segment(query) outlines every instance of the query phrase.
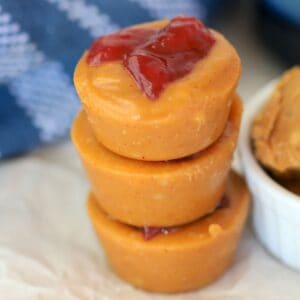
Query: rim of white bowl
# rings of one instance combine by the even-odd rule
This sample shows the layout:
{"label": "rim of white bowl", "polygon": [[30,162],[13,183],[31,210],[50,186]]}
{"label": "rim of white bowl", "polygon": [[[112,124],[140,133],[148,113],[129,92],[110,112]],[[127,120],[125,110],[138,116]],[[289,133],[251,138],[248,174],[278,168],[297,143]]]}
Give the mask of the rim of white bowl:
{"label": "rim of white bowl", "polygon": [[265,86],[258,91],[254,96],[250,98],[248,104],[245,105],[244,114],[242,123],[239,143],[238,147],[239,153],[242,161],[243,173],[247,173],[243,168],[251,168],[251,172],[255,173],[257,179],[262,185],[264,182],[264,187],[272,193],[276,193],[280,197],[275,197],[278,199],[280,198],[280,202],[286,202],[286,205],[291,206],[296,209],[300,209],[300,196],[293,193],[283,187],[269,176],[261,166],[256,159],[253,154],[250,143],[250,131],[253,119],[257,113],[266,102],[269,98],[276,85],[278,78],[270,82]]}

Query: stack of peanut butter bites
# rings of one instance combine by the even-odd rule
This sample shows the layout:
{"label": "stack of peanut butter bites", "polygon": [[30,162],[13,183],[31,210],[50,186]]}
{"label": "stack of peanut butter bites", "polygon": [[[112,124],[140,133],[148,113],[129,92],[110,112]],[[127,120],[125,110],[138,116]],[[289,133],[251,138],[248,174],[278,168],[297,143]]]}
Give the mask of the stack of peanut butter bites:
{"label": "stack of peanut butter bites", "polygon": [[122,30],[98,39],[83,56],[76,67],[74,78],[76,89],[84,107],[75,119],[72,130],[72,140],[80,156],[91,185],[91,191],[88,197],[88,212],[112,269],[122,278],[137,287],[152,291],[169,293],[186,291],[202,287],[217,279],[231,265],[248,212],[249,194],[244,182],[239,176],[230,170],[231,162],[238,136],[242,112],[242,104],[235,91],[240,75],[240,60],[234,48],[220,33],[208,29],[197,19],[190,17],[177,17],[171,20],[148,23]]}

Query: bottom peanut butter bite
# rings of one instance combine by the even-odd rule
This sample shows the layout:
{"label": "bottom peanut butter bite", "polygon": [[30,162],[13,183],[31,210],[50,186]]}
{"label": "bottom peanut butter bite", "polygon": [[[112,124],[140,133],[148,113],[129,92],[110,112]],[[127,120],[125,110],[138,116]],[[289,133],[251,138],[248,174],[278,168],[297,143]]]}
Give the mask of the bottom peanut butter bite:
{"label": "bottom peanut butter bite", "polygon": [[149,240],[144,239],[141,229],[115,221],[103,212],[92,194],[88,197],[88,211],[93,224],[108,258],[111,268],[122,278],[136,287],[151,291],[169,293],[187,291],[202,287],[212,282],[225,272],[232,263],[247,215],[249,206],[249,193],[243,180],[236,173],[231,173],[227,184],[226,193],[229,203],[223,208],[217,209],[212,214],[187,225],[177,227],[169,231],[163,231]]}
{"label": "bottom peanut butter bite", "polygon": [[233,103],[225,130],[220,138],[210,147],[187,158],[172,161],[154,162],[137,161],[119,156],[108,150],[98,142],[86,118],[85,113],[81,112],[75,120],[72,130],[72,140],[80,155],[91,184],[96,200],[106,213],[116,219],[125,223],[137,226],[172,226],[193,221],[213,211],[224,192],[227,177],[230,167],[232,155],[235,148],[239,130],[242,110],[242,105],[238,96],[234,96]]}

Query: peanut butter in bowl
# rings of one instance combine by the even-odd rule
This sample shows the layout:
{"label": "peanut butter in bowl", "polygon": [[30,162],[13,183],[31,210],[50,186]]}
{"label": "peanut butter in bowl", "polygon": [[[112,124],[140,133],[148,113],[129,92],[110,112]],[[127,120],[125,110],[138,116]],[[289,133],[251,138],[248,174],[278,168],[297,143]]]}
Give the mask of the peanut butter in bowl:
{"label": "peanut butter in bowl", "polygon": [[272,176],[279,183],[291,191],[299,194],[300,184],[300,67],[297,66],[284,73],[275,88],[271,96],[262,109],[256,116],[253,123],[251,131],[251,137],[253,144],[255,156],[260,163]]}

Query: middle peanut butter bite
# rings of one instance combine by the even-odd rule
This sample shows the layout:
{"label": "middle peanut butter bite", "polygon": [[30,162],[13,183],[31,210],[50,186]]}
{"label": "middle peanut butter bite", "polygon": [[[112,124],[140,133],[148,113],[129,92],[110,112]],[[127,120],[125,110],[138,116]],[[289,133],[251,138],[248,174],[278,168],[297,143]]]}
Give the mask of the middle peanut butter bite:
{"label": "middle peanut butter bite", "polygon": [[97,40],[83,56],[77,65],[74,78],[76,88],[84,107],[88,121],[98,141],[113,152],[123,156],[140,160],[157,161],[182,158],[205,149],[220,137],[226,125],[236,87],[240,74],[240,60],[234,48],[220,33],[208,29],[197,19],[185,17],[178,17],[171,20],[148,23],[129,28]]}
{"label": "middle peanut butter bite", "polygon": [[171,226],[190,222],[214,210],[224,193],[227,177],[230,167],[232,155],[235,148],[239,130],[242,110],[241,102],[238,96],[234,96],[228,121],[222,136],[212,145],[206,149],[197,153],[190,157],[173,161],[155,162],[139,161],[119,156],[108,150],[96,139],[88,122],[86,113],[82,112],[76,117],[72,130],[72,140],[80,155],[91,184],[96,200],[101,208],[114,219],[137,226]]}

